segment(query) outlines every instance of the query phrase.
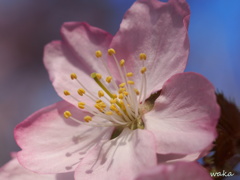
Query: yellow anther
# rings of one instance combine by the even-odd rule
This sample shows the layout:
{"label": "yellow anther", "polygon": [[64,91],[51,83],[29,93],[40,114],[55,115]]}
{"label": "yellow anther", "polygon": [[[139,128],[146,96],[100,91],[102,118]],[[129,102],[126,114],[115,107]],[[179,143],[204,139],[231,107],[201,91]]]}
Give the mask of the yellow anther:
{"label": "yellow anther", "polygon": [[84,109],[86,107],[83,105],[78,104],[78,106],[80,109]]}
{"label": "yellow anther", "polygon": [[125,105],[124,104],[123,100],[119,100],[119,104],[121,105]]}
{"label": "yellow anther", "polygon": [[108,49],[108,54],[111,55],[116,54],[115,50],[113,48],[109,48],[111,49]]}
{"label": "yellow anther", "polygon": [[110,99],[110,102],[111,104],[115,104],[117,101],[116,97],[115,99]]}
{"label": "yellow anther", "polygon": [[66,90],[64,90],[64,95],[66,96],[70,95],[70,92]]}
{"label": "yellow anther", "polygon": [[98,103],[100,107],[104,109],[105,107],[106,109],[106,104],[103,102],[99,102],[101,103]]}
{"label": "yellow anther", "polygon": [[103,102],[101,102],[103,101],[99,102],[94,105],[95,107],[96,108],[102,112],[104,108],[106,108],[107,105]]}
{"label": "yellow anther", "polygon": [[79,101],[78,106],[80,109],[84,109],[85,107],[85,103],[84,102],[80,102]]}
{"label": "yellow anther", "polygon": [[102,108],[100,106],[99,103],[96,103],[94,106],[95,108],[100,109]]}
{"label": "yellow anther", "polygon": [[119,111],[115,112],[120,116],[122,116],[122,115]]}
{"label": "yellow anther", "polygon": [[139,55],[139,59],[142,60],[146,60],[147,58],[146,54],[144,53],[140,53]]}
{"label": "yellow anther", "polygon": [[84,109],[86,107],[82,105],[78,105],[78,106],[80,109]]}
{"label": "yellow anther", "polygon": [[103,101],[99,99],[95,101],[97,102],[95,103],[99,103]]}
{"label": "yellow anther", "polygon": [[117,109],[116,108],[116,106],[112,104],[111,106],[110,104],[110,109],[113,110]]}
{"label": "yellow anther", "polygon": [[125,83],[121,83],[120,85],[119,83],[119,87],[123,88],[126,84]]}
{"label": "yellow anther", "polygon": [[146,67],[142,67],[140,72],[143,74],[146,72],[147,68]]}
{"label": "yellow anther", "polygon": [[103,108],[101,108],[101,106],[97,103],[93,106],[101,112],[103,112]]}
{"label": "yellow anther", "polygon": [[98,58],[102,57],[102,52],[99,50],[98,49],[95,53],[96,57]]}
{"label": "yellow anther", "polygon": [[85,116],[84,119],[84,121],[89,122],[93,119],[92,118],[91,116]]}
{"label": "yellow anther", "polygon": [[70,111],[65,111],[64,113],[64,117],[67,118],[71,117],[72,115]]}
{"label": "yellow anther", "polygon": [[84,102],[80,102],[77,104],[84,105],[86,104]]}
{"label": "yellow anther", "polygon": [[125,62],[125,60],[123,59],[121,59],[119,64],[121,65],[119,66],[124,66]]}
{"label": "yellow anther", "polygon": [[119,88],[118,92],[121,93],[125,92],[126,90],[126,88]]}
{"label": "yellow anther", "polygon": [[121,106],[122,111],[123,110],[126,110],[126,108],[124,103],[121,99],[119,102]]}
{"label": "yellow anther", "polygon": [[130,94],[126,91],[125,91],[122,93],[126,96]]}
{"label": "yellow anther", "polygon": [[80,109],[84,109],[85,107],[85,103],[84,102],[80,102],[79,101],[78,106]]}
{"label": "yellow anther", "polygon": [[134,85],[134,81],[129,80],[129,81],[126,82],[129,83],[127,84]]}
{"label": "yellow anther", "polygon": [[121,92],[118,97],[119,99],[123,99],[124,97],[124,96]]}
{"label": "yellow anther", "polygon": [[101,97],[105,96],[104,95],[104,92],[101,90],[98,91],[98,96]]}
{"label": "yellow anther", "polygon": [[106,111],[105,114],[108,115],[112,115],[114,113],[111,111]]}
{"label": "yellow anther", "polygon": [[113,77],[109,76],[107,77],[106,78],[106,82],[110,83],[112,79],[112,78]]}
{"label": "yellow anther", "polygon": [[100,73],[96,73],[96,77],[99,79],[103,78],[102,77],[102,75]]}
{"label": "yellow anther", "polygon": [[112,96],[114,99],[118,97],[117,96],[116,94],[112,94]]}
{"label": "yellow anther", "polygon": [[118,112],[118,111],[117,107],[113,104],[111,106],[110,104],[110,109],[113,111]]}
{"label": "yellow anther", "polygon": [[82,95],[85,94],[85,90],[83,88],[79,88],[81,89],[78,89],[78,93],[80,96],[84,96]]}
{"label": "yellow anther", "polygon": [[77,79],[77,75],[75,73],[71,73],[73,74],[70,74],[70,76],[72,80]]}
{"label": "yellow anther", "polygon": [[135,89],[134,90],[137,96],[138,95],[140,94],[139,90]]}
{"label": "yellow anther", "polygon": [[129,72],[125,75],[128,77],[134,76],[133,75],[133,73],[131,72]]}

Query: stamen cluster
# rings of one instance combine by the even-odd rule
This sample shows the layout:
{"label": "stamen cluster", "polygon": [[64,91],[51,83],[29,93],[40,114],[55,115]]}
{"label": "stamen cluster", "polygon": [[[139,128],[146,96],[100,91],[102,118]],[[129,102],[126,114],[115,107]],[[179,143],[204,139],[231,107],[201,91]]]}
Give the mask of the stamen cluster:
{"label": "stamen cluster", "polygon": [[[115,62],[122,81],[120,84],[117,84],[108,67],[106,63],[102,58],[102,53],[100,50],[96,51],[95,55],[103,64],[105,68],[107,73],[107,77],[103,78],[101,74],[96,72],[92,73],[91,76],[101,89],[94,94],[85,86],[80,81],[75,73],[70,74],[70,78],[78,83],[80,87],[77,91],[80,96],[86,96],[94,102],[94,106],[90,106],[76,98],[67,90],[63,92],[65,96],[70,96],[75,99],[78,103],[78,108],[86,110],[94,116],[100,118],[101,120],[92,121],[94,117],[90,116],[86,116],[82,119],[85,121],[81,121],[73,117],[70,111],[65,111],[64,114],[65,118],[70,118],[75,121],[79,123],[87,123],[92,122],[87,125],[98,126],[114,126],[127,127],[133,130],[139,128],[143,129],[144,125],[141,118],[142,114],[139,108],[146,98],[146,73],[147,69],[144,65],[144,62],[147,58],[146,54],[142,53],[139,54],[139,58],[142,62],[142,66],[140,72],[142,75],[141,80],[140,90],[135,87],[135,83],[133,79],[135,73],[131,72],[127,72],[124,58],[118,61],[115,55],[116,51],[112,48],[108,50],[108,55],[112,57]],[[114,88],[110,89],[110,83]]]}

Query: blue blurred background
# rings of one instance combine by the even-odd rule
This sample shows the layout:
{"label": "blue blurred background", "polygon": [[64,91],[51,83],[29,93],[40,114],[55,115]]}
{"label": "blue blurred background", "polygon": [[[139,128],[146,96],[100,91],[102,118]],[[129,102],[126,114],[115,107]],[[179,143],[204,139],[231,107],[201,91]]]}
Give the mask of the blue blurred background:
{"label": "blue blurred background", "polygon": [[[13,130],[15,126],[29,115],[40,108],[60,100],[54,91],[49,81],[47,73],[42,64],[43,46],[52,40],[60,39],[59,29],[62,23],[68,21],[85,21],[93,25],[101,28],[115,35],[125,11],[130,7],[134,0],[73,0],[43,0],[39,1],[27,0],[0,0],[0,166],[10,159],[10,152],[19,150],[13,138]],[[191,48],[188,65],[186,71],[192,71],[200,73],[207,77],[215,86],[218,91],[223,92],[228,97],[240,105],[240,23],[240,0],[187,0],[191,9],[191,18],[189,30],[189,35],[191,44]]]}

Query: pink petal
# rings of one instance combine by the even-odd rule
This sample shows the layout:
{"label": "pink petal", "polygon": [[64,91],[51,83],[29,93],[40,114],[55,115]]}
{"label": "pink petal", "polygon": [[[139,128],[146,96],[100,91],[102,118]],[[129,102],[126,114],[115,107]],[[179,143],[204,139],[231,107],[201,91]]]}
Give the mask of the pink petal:
{"label": "pink petal", "polygon": [[194,162],[176,162],[178,163],[166,164],[161,164],[151,169],[147,170],[139,175],[140,176],[134,180],[211,180],[211,178],[208,172],[202,167],[198,164]]}
{"label": "pink petal", "polygon": [[[96,72],[102,73],[104,76],[106,71],[103,66],[103,62],[95,57],[95,51],[100,50],[106,52],[111,40],[112,40],[112,36],[106,32],[102,30],[84,23],[70,22],[63,25],[61,30],[64,41],[62,42],[55,41],[49,44],[45,47],[44,56],[44,63],[49,73],[50,78],[53,83],[53,85],[57,92],[60,97],[73,104],[77,104],[76,103],[73,98],[64,96],[63,93],[64,90],[69,90],[71,94],[78,98],[85,102],[86,96],[81,97],[77,94],[77,90],[82,87],[77,82],[70,79],[70,73],[76,73],[79,79],[90,91],[95,90],[100,88],[91,77],[91,73]],[[106,59],[104,53],[103,54],[103,59]]]}
{"label": "pink petal", "polygon": [[158,163],[165,163],[181,161],[196,161],[205,156],[211,151],[214,145],[212,143],[211,145],[207,147],[207,148],[202,151],[190,154],[157,154]]}
{"label": "pink petal", "polygon": [[[140,85],[141,78],[140,69],[143,66],[139,59],[139,53],[147,53],[147,59],[144,64],[147,68],[147,84],[148,96],[152,92],[161,89],[164,82],[173,75],[179,72],[183,72],[186,66],[189,50],[189,43],[187,33],[187,28],[189,20],[189,9],[187,3],[182,0],[172,0],[168,3],[164,3],[157,0],[138,0],[126,13],[120,26],[120,29],[114,38],[110,46],[116,50],[116,55],[118,59],[125,59],[127,71],[135,73],[135,84]],[[110,65],[114,68],[114,63]]]}
{"label": "pink petal", "polygon": [[19,164],[18,160],[14,158],[2,167],[0,169],[0,179],[3,180],[68,180],[73,179],[73,173],[54,174],[48,174],[50,175],[44,174],[37,174],[26,169]]}
{"label": "pink petal", "polygon": [[189,73],[183,73],[172,76],[164,85],[160,97],[156,100],[154,109],[148,113],[145,114],[145,121],[146,129],[153,132],[156,137],[158,153],[163,154],[167,154],[171,153],[178,154],[190,154],[203,151],[210,146],[213,141],[216,137],[216,126],[219,115],[219,107],[217,104],[213,86],[209,81],[200,75],[191,72]]}
{"label": "pink petal", "polygon": [[66,119],[62,116],[64,111],[69,110],[74,117],[81,120],[87,114],[79,110],[73,106],[63,101],[39,110],[17,126],[15,130],[15,138],[18,144],[23,149],[18,154],[19,162],[25,167],[33,171],[41,173],[56,173],[74,171],[75,168],[88,151],[103,140],[108,139],[112,132],[111,128],[94,127],[78,124],[70,119]]}
{"label": "pink petal", "polygon": [[201,152],[196,152],[198,153],[186,154],[188,155],[178,154],[159,154],[157,155],[158,163],[167,163],[172,162],[185,161],[190,162],[198,160],[201,156]]}
{"label": "pink petal", "polygon": [[107,180],[132,180],[140,172],[144,169],[152,167],[156,164],[156,156],[154,140],[152,134],[146,131],[142,130],[136,130],[132,131],[128,129],[124,129],[124,130],[120,136],[104,144],[101,148],[100,154],[98,149],[92,150],[89,154],[79,165],[75,172],[75,180],[87,179],[96,180],[102,179]]}
{"label": "pink petal", "polygon": [[72,54],[79,62],[79,67],[81,67],[86,66],[83,68],[87,73],[98,72],[104,74],[107,72],[104,68],[103,64],[100,60],[96,58],[95,53],[97,50],[101,50],[103,53],[103,59],[107,60],[106,59],[107,55],[107,50],[109,47],[109,45],[112,40],[112,35],[105,31],[96,27],[90,26],[89,24],[80,22],[66,22],[68,23],[64,23],[61,29],[61,33],[63,38],[63,42],[67,47]]}

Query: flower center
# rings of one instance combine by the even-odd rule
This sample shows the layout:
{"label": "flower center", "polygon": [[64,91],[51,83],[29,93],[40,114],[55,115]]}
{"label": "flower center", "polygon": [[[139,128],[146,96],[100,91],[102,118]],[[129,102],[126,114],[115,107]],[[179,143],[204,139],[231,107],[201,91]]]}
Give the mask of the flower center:
{"label": "flower center", "polygon": [[134,80],[134,78],[140,78],[135,76],[132,72],[127,72],[124,58],[118,61],[115,55],[117,53],[112,48],[108,50],[108,55],[112,57],[115,62],[121,79],[121,83],[117,83],[117,81],[111,73],[106,63],[102,58],[102,52],[98,50],[95,54],[98,59],[102,62],[105,68],[107,73],[107,77],[103,78],[102,75],[96,72],[92,73],[91,76],[100,88],[100,90],[93,93],[80,81],[75,73],[70,74],[71,79],[76,81],[80,87],[77,91],[80,96],[87,96],[90,100],[94,102],[93,107],[75,97],[67,90],[64,91],[64,95],[73,97],[78,103],[78,107],[85,110],[89,112],[93,116],[86,116],[83,118],[84,122],[73,117],[70,111],[65,111],[64,114],[65,118],[69,118],[79,123],[82,123],[93,126],[102,126],[107,127],[112,126],[116,127],[123,128],[127,127],[132,130],[138,129],[144,129],[144,124],[142,118],[144,111],[141,110],[144,103],[146,99],[147,83],[146,72],[147,68],[145,67],[144,62],[147,58],[146,54],[142,53],[139,54],[139,58],[142,64],[140,71],[141,80],[140,87],[136,87]]}

